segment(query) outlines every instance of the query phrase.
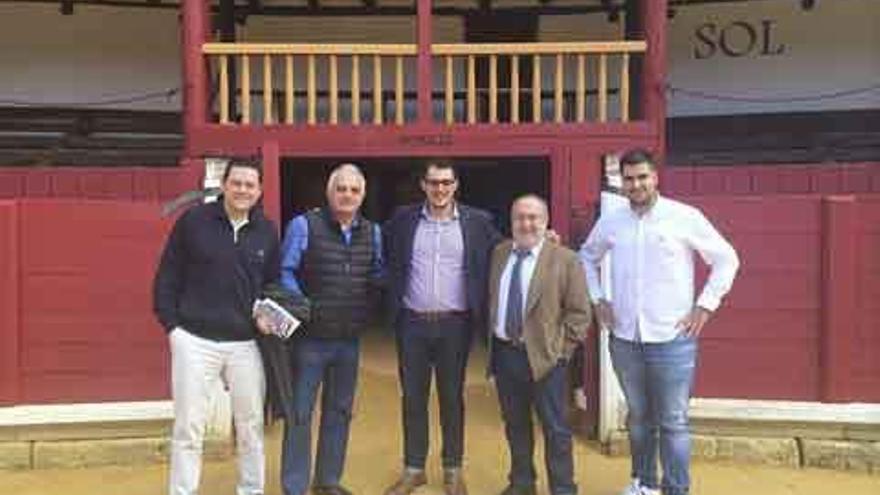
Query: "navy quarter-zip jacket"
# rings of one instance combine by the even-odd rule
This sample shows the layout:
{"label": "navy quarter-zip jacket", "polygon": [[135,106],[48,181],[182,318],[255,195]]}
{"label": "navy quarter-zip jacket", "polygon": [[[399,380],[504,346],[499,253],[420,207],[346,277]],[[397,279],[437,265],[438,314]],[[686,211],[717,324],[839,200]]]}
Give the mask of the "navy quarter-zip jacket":
{"label": "navy quarter-zip jacket", "polygon": [[251,210],[248,223],[241,227],[236,240],[233,228],[223,206],[222,197],[215,202],[198,205],[185,212],[177,221],[166,243],[154,281],[154,310],[160,323],[168,332],[179,326],[198,336],[215,341],[240,341],[254,339],[257,333],[252,316],[252,305],[267,284],[278,280],[280,271],[278,234],[274,224],[266,218],[258,206]]}

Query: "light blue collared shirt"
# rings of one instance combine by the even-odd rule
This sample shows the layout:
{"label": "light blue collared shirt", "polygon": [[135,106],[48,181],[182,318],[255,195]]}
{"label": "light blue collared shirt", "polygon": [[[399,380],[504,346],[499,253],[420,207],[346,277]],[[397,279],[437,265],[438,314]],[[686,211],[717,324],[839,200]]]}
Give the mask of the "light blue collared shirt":
{"label": "light blue collared shirt", "polygon": [[[303,294],[302,287],[296,276],[296,272],[299,270],[303,255],[308,248],[308,241],[309,235],[308,222],[305,215],[298,215],[289,222],[282,246],[281,273],[280,283],[283,287],[299,295]],[[381,231],[378,224],[373,223],[373,248],[374,256],[371,277],[380,277],[383,267]],[[350,245],[351,241],[352,229],[358,223],[353,223],[350,227],[342,230],[345,243]]]}
{"label": "light blue collared shirt", "polygon": [[464,247],[462,228],[458,208],[454,208],[452,218],[445,220],[437,220],[430,217],[426,206],[423,206],[413,242],[413,248],[407,289],[403,299],[404,308],[419,312],[438,311],[463,311],[468,309],[465,278]]}
{"label": "light blue collared shirt", "polygon": [[[496,327],[494,329],[495,336],[505,341],[510,340],[506,333],[505,325],[507,313],[508,297],[513,267],[516,261],[516,252],[512,249],[504,269],[502,273],[499,285]],[[543,239],[530,250],[528,255],[523,260],[520,269],[520,277],[522,300],[522,306],[521,311],[525,312],[529,291],[530,283],[535,271],[537,261],[544,243]]]}

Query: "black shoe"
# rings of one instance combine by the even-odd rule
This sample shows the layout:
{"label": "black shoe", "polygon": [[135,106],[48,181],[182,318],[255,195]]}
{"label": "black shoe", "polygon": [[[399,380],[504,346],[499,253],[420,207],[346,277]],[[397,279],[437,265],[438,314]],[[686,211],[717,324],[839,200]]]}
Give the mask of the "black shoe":
{"label": "black shoe", "polygon": [[500,495],[537,495],[536,489],[534,485],[516,485],[510,484],[502,491]]}
{"label": "black shoe", "polygon": [[312,495],[352,495],[352,492],[343,487],[339,485],[332,486],[313,486],[311,490]]}

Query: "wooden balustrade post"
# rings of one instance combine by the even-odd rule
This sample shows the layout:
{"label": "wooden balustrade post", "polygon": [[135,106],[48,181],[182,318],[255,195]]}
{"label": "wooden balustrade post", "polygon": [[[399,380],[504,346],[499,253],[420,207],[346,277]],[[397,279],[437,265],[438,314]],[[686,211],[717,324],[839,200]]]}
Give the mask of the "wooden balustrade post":
{"label": "wooden balustrade post", "polygon": [[206,59],[202,51],[202,46],[208,39],[210,17],[208,0],[189,0],[182,3],[181,8],[182,19],[181,26],[182,31],[183,91],[184,157],[191,157],[199,155],[191,139],[197,129],[207,123],[208,113],[208,75]]}
{"label": "wooden balustrade post", "polygon": [[432,0],[417,0],[417,74],[418,88],[417,92],[418,106],[418,122],[427,123],[432,120],[432,93],[433,83],[431,47],[432,41],[431,25],[432,21]]}

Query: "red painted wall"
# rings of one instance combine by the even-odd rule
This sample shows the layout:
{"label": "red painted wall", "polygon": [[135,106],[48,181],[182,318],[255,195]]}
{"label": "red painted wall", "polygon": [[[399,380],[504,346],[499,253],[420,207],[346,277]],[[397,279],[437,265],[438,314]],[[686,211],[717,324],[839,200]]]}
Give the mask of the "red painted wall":
{"label": "red painted wall", "polygon": [[850,370],[852,374],[851,395],[855,397],[863,397],[874,402],[880,402],[880,196],[863,199],[859,206],[857,224],[859,233],[856,237],[858,262],[856,289],[857,293],[855,314],[857,319],[853,337],[853,346],[860,351],[855,354]]}
{"label": "red painted wall", "polygon": [[697,195],[760,195],[795,194],[880,193],[880,163],[843,163],[837,164],[749,165],[725,166],[686,166],[665,167],[662,173],[661,186],[667,194],[688,196]]}
{"label": "red painted wall", "polygon": [[[880,402],[880,230],[880,195],[860,195],[848,206],[845,200],[832,208],[822,194],[787,195],[774,193],[805,189],[828,194],[877,188],[879,165],[859,164],[850,167],[769,167],[666,169],[663,182],[668,193],[701,207],[737,247],[744,262],[733,291],[705,336],[696,393],[701,396],[840,401],[853,400]],[[151,313],[149,292],[155,264],[171,221],[158,217],[160,203],[197,183],[179,170],[113,169],[0,170],[0,196],[17,196],[19,201],[0,201],[1,259],[8,261],[0,266],[0,337],[7,344],[0,348],[0,403],[30,403],[152,399],[167,397],[167,359],[164,338]],[[579,240],[590,227],[597,192],[600,151],[588,146],[561,151],[562,192],[570,201],[570,240]],[[852,288],[852,297],[822,287]],[[843,275],[822,282],[830,273]]]}
{"label": "red painted wall", "polygon": [[199,187],[198,178],[193,176],[196,168],[178,167],[172,168],[138,167],[113,168],[101,167],[38,167],[36,168],[10,168],[0,169],[0,199],[31,198],[72,198],[133,201],[155,201],[172,199],[182,192]]}
{"label": "red painted wall", "polygon": [[168,397],[167,351],[163,332],[153,318],[151,308],[151,283],[157,260],[171,221],[160,217],[158,202],[56,200],[35,200],[19,201],[20,226],[19,251],[20,352],[19,356],[20,402],[33,403],[160,399]]}
{"label": "red painted wall", "polygon": [[701,208],[716,226],[735,246],[741,259],[741,268],[733,289],[701,339],[701,352],[696,394],[702,397],[746,397],[768,399],[818,400],[818,347],[820,326],[821,246],[820,202],[818,198],[760,197],[711,197],[680,198]]}
{"label": "red painted wall", "polygon": [[19,319],[18,286],[19,265],[17,261],[19,257],[18,246],[18,204],[14,201],[0,201],[0,343],[0,405],[14,404],[19,398]]}
{"label": "red painted wall", "polygon": [[[845,197],[843,214],[829,214],[829,201],[821,195],[787,196],[704,196],[678,197],[701,208],[737,249],[741,259],[741,270],[729,296],[701,338],[702,342],[696,396],[707,397],[880,402],[880,306],[877,302],[880,285],[880,196]],[[854,257],[844,250],[850,239],[858,248]],[[852,312],[853,299],[859,308]]]}

